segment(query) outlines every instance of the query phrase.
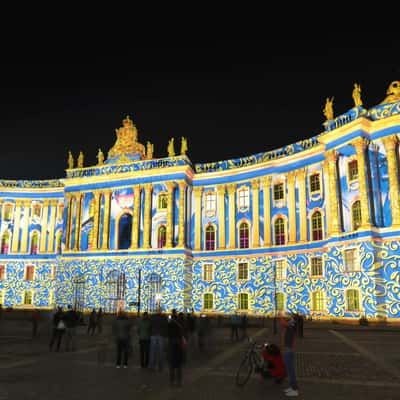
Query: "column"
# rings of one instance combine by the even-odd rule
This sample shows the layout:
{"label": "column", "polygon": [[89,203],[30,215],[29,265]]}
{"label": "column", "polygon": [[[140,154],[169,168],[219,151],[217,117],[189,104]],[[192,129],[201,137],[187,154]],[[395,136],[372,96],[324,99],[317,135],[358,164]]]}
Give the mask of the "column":
{"label": "column", "polygon": [[72,228],[71,230],[72,222],[71,224],[72,218],[72,214],[73,196],[70,192],[65,194],[67,207],[66,224],[66,233],[65,237],[66,243],[66,250],[70,250],[71,244],[71,234]]}
{"label": "column", "polygon": [[264,246],[269,246],[271,243],[271,211],[270,213],[271,205],[270,191],[271,181],[271,176],[267,176],[262,179],[262,180],[264,199]]}
{"label": "column", "polygon": [[98,191],[94,191],[93,196],[94,205],[93,216],[93,228],[92,237],[91,250],[98,250],[99,238],[99,229],[100,207],[100,203],[101,193]]}
{"label": "column", "polygon": [[359,137],[351,142],[356,151],[357,157],[359,180],[359,185],[361,205],[361,215],[362,221],[361,228],[368,228],[371,226],[371,222],[369,206],[367,186],[366,165],[365,150],[369,142],[369,141],[362,137]]}
{"label": "column", "polygon": [[[151,216],[151,201],[152,191],[153,189],[151,184],[146,184],[144,185],[145,195],[144,216],[144,222],[143,243],[143,248],[148,249],[150,248],[150,238]],[[168,206],[169,208],[169,203]]]}
{"label": "column", "polygon": [[391,206],[392,218],[392,226],[400,227],[399,187],[398,176],[398,169],[396,153],[396,148],[398,141],[396,135],[391,135],[381,139],[385,147],[387,155],[388,168],[389,180],[389,190]]}
{"label": "column", "polygon": [[329,186],[329,191],[326,195],[329,202],[329,211],[330,217],[328,220],[328,236],[338,235],[340,231],[338,207],[337,186],[337,177],[336,164],[338,156],[337,151],[333,149],[325,152],[325,156],[326,160],[324,164],[324,169],[327,173]]}
{"label": "column", "polygon": [[28,244],[28,233],[30,221],[30,213],[31,201],[27,200],[22,202],[21,206],[25,207],[24,208],[24,223],[22,227],[21,244],[20,249],[20,253],[29,252],[29,250],[27,246]]}
{"label": "column", "polygon": [[259,182],[258,180],[254,180],[250,183],[252,183],[252,187],[253,193],[252,192],[253,202],[253,247],[259,247],[260,240],[259,227]]}
{"label": "column", "polygon": [[218,201],[218,221],[219,243],[219,247],[220,249],[224,249],[226,248],[225,227],[225,185],[221,185],[217,187]]}
{"label": "column", "polygon": [[202,196],[202,192],[203,188],[201,187],[194,187],[193,189],[195,201],[195,233],[194,231],[195,239],[195,250],[200,250],[201,248],[201,235],[202,213],[202,208],[201,204]]}
{"label": "column", "polygon": [[131,249],[138,249],[139,229],[140,209],[140,205],[141,189],[139,185],[135,185],[133,189],[134,195],[134,204],[133,215],[132,232],[131,245]]}
{"label": "column", "polygon": [[14,215],[15,213],[14,219],[13,230],[12,243],[12,247],[11,251],[14,253],[18,252],[19,240],[19,233],[21,214],[21,209],[23,202],[19,199],[15,201],[15,208]]}
{"label": "column", "polygon": [[76,204],[75,228],[75,239],[74,248],[75,252],[80,250],[81,228],[81,223],[82,203],[84,198],[84,194],[78,194]]}
{"label": "column", "polygon": [[50,203],[50,208],[51,206],[50,213],[50,217],[49,238],[49,242],[47,250],[49,253],[57,252],[57,249],[54,249],[55,230],[56,226],[56,217],[58,204],[58,200],[51,200]]}
{"label": "column", "polygon": [[103,223],[102,240],[102,245],[101,249],[104,250],[108,250],[109,248],[109,237],[110,215],[110,208],[112,191],[108,189],[103,191],[104,201]]}
{"label": "column", "polygon": [[231,184],[227,185],[229,200],[229,248],[233,250],[236,246],[236,228],[235,207],[235,199],[236,185],[234,184]]}
{"label": "column", "polygon": [[174,200],[174,196],[175,182],[169,182],[167,183],[168,191],[168,196],[167,217],[166,238],[166,245],[167,249],[172,247],[173,239],[174,227],[173,218]]}
{"label": "column", "polygon": [[296,214],[295,191],[295,181],[296,175],[295,171],[291,171],[287,174],[288,194],[288,209],[289,231],[289,244],[296,243],[296,232],[297,234],[296,225]]}
{"label": "column", "polygon": [[[300,242],[304,242],[307,241],[307,218],[306,195],[306,169],[304,168],[296,171],[297,173],[298,190],[299,200],[299,216]],[[321,184],[322,186],[322,181]],[[326,197],[326,192],[325,195]]]}
{"label": "column", "polygon": [[44,200],[43,202],[42,219],[41,230],[40,241],[40,245],[39,252],[42,253],[46,252],[46,248],[47,230],[48,217],[49,205],[49,200]]}
{"label": "column", "polygon": [[185,196],[186,186],[185,182],[179,182],[179,222],[178,243],[178,247],[185,247]]}

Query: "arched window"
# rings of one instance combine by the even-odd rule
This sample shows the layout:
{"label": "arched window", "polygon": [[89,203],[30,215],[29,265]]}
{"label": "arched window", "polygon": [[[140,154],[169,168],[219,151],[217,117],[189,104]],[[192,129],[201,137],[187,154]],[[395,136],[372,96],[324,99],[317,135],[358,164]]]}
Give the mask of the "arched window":
{"label": "arched window", "polygon": [[275,244],[277,245],[281,245],[285,244],[285,223],[283,218],[277,218],[275,221],[274,226],[275,240]]}
{"label": "arched window", "polygon": [[206,227],[205,240],[206,250],[215,250],[215,229],[213,225],[209,225]]}
{"label": "arched window", "polygon": [[280,292],[277,292],[276,295],[276,311],[284,311],[285,307],[284,296],[284,294]]}
{"label": "arched window", "polygon": [[353,181],[358,179],[358,162],[357,160],[353,160],[348,163],[348,173],[349,181]]}
{"label": "arched window", "polygon": [[3,233],[1,240],[1,254],[8,254],[10,245],[10,233],[7,231]]}
{"label": "arched window", "polygon": [[358,200],[354,202],[352,206],[352,220],[353,230],[357,230],[361,225],[361,204],[360,200]]}
{"label": "arched window", "polygon": [[161,225],[158,230],[157,241],[158,244],[157,245],[158,248],[162,248],[166,246],[166,227],[165,225]]}
{"label": "arched window", "polygon": [[322,219],[321,212],[317,211],[315,211],[312,216],[311,218],[312,240],[314,241],[323,239],[322,223]]}
{"label": "arched window", "polygon": [[360,310],[359,293],[359,291],[355,289],[349,289],[346,291],[347,309],[348,311],[352,311],[355,312]]}
{"label": "arched window", "polygon": [[166,193],[162,193],[158,195],[158,209],[162,210],[167,209],[168,205],[168,195]]}
{"label": "arched window", "polygon": [[3,219],[7,221],[12,220],[13,214],[13,205],[11,204],[4,204],[3,209]]}
{"label": "arched window", "polygon": [[130,247],[131,243],[132,221],[132,215],[128,213],[124,213],[126,214],[122,214],[119,220],[119,225],[118,234],[119,232],[118,241],[118,249],[127,249]]}
{"label": "arched window", "polygon": [[32,217],[40,220],[41,214],[42,207],[40,203],[33,203],[32,208]]}
{"label": "arched window", "polygon": [[244,222],[240,224],[239,229],[239,248],[249,248],[249,227],[247,223],[245,222]]}
{"label": "arched window", "polygon": [[39,233],[36,231],[34,231],[31,236],[31,243],[30,250],[30,254],[37,254],[38,252],[39,237]]}

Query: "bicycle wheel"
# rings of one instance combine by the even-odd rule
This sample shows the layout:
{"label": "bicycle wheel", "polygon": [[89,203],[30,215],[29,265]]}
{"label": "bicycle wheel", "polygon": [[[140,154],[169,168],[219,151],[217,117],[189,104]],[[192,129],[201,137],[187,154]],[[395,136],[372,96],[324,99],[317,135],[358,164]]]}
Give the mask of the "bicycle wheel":
{"label": "bicycle wheel", "polygon": [[253,363],[250,357],[246,356],[246,357],[241,363],[238,369],[236,376],[236,384],[239,386],[244,386],[248,381],[253,371]]}

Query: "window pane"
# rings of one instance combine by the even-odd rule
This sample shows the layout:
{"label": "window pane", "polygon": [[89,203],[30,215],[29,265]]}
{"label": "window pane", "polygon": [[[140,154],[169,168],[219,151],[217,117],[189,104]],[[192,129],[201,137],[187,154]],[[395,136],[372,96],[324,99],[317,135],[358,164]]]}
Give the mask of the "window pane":
{"label": "window pane", "polygon": [[213,309],[213,294],[209,293],[205,293],[203,299],[203,308],[206,309]]}
{"label": "window pane", "polygon": [[249,228],[247,223],[242,223],[239,228],[239,247],[242,248],[249,248]]}
{"label": "window pane", "polygon": [[240,293],[239,296],[239,309],[242,310],[247,310],[248,308],[248,294],[246,293]]}
{"label": "window pane", "polygon": [[210,225],[206,227],[206,250],[215,250],[215,230],[214,226]]}
{"label": "window pane", "polygon": [[320,190],[320,175],[318,174],[314,174],[310,176],[310,192],[319,192]]}
{"label": "window pane", "polygon": [[278,184],[274,185],[274,191],[273,189],[274,196],[274,200],[280,200],[284,199],[284,187],[283,183]]}
{"label": "window pane", "polygon": [[357,179],[358,179],[358,164],[357,160],[354,160],[348,163],[349,176],[349,180],[351,181]]}
{"label": "window pane", "polygon": [[323,268],[322,261],[322,257],[314,257],[312,258],[311,259],[311,274],[314,276],[322,276],[323,274]]}
{"label": "window pane", "polygon": [[312,216],[312,240],[322,240],[323,236],[322,227],[322,217],[320,212],[316,211]]}
{"label": "window pane", "polygon": [[284,311],[284,294],[279,292],[277,293],[276,294],[276,307],[277,311]]}
{"label": "window pane", "polygon": [[206,281],[212,281],[213,279],[213,264],[204,264],[203,267],[203,280]]}
{"label": "window pane", "polygon": [[238,266],[238,279],[241,280],[248,280],[248,263],[239,263]]}
{"label": "window pane", "polygon": [[358,201],[354,202],[352,206],[352,216],[353,226],[353,230],[357,230],[361,225],[361,203],[358,199]]}
{"label": "window pane", "polygon": [[277,245],[281,245],[285,244],[285,227],[283,218],[277,218],[274,225],[275,231],[275,244]]}

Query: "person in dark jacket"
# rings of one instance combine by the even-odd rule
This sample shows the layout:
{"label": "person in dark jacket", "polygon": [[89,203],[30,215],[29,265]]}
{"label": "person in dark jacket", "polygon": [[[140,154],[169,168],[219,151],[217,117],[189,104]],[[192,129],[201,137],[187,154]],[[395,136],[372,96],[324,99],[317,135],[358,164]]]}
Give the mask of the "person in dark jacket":
{"label": "person in dark jacket", "polygon": [[115,339],[116,347],[116,368],[120,368],[122,359],[123,357],[123,367],[127,369],[128,363],[129,354],[130,332],[132,326],[131,322],[123,311],[120,311],[112,325],[112,332]]}
{"label": "person in dark jacket", "polygon": [[87,334],[91,334],[91,336],[93,336],[95,332],[97,323],[97,316],[96,309],[93,309],[90,315],[89,316],[88,325]]}
{"label": "person in dark jacket", "polygon": [[76,328],[79,322],[79,316],[75,309],[72,308],[72,305],[68,305],[68,310],[65,314],[64,319],[64,321],[66,325],[66,329],[65,350],[67,351],[72,350],[73,352],[76,348]]}
{"label": "person in dark jacket", "polygon": [[57,342],[56,347],[56,349],[57,353],[60,349],[60,347],[62,340],[62,338],[65,332],[65,328],[66,328],[64,320],[64,315],[61,307],[58,307],[57,312],[54,314],[52,322],[52,334],[49,346],[50,352],[51,350],[52,352],[54,343]]}
{"label": "person in dark jacket", "polygon": [[182,385],[182,375],[183,353],[183,349],[182,342],[184,335],[184,329],[178,321],[176,310],[174,309],[168,324],[168,348],[169,362],[170,380],[170,384],[180,386]]}
{"label": "person in dark jacket", "polygon": [[140,363],[142,368],[147,368],[149,361],[150,342],[151,328],[151,322],[148,316],[148,312],[144,312],[141,318],[138,323],[138,331],[140,350]]}
{"label": "person in dark jacket", "polygon": [[168,333],[168,321],[166,316],[162,312],[160,306],[157,310],[156,314],[153,314],[150,319],[151,323],[150,349],[149,368],[155,371],[157,369],[161,372],[164,366],[164,351],[165,345],[164,343]]}

